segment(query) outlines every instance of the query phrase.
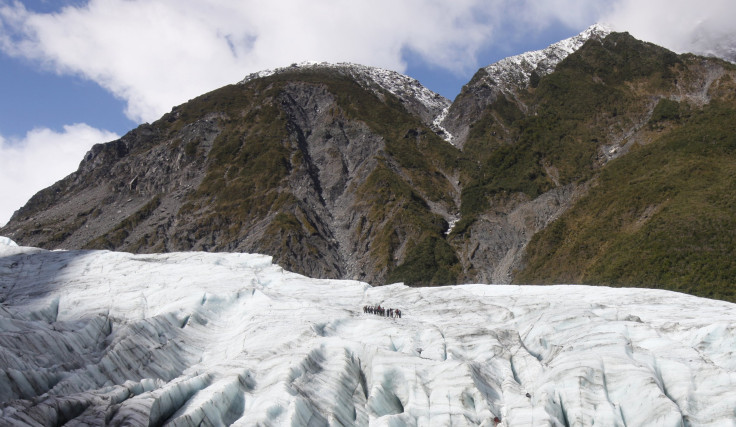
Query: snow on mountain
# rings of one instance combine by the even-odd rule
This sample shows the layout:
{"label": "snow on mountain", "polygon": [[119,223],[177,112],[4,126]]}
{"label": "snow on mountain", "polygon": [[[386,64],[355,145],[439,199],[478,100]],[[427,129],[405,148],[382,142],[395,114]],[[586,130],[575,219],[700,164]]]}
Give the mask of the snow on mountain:
{"label": "snow on mountain", "polygon": [[595,24],[576,36],[557,42],[542,50],[528,52],[503,59],[484,68],[489,78],[502,87],[525,87],[529,85],[532,73],[536,72],[539,77],[549,74],[554,70],[558,63],[577,50],[587,41],[592,38],[601,39],[611,33],[613,29],[600,24]]}
{"label": "snow on mountain", "polygon": [[528,52],[503,59],[495,63],[479,69],[468,84],[464,86],[461,92],[435,126],[438,130],[446,132],[450,137],[446,139],[456,146],[462,149],[475,122],[481,120],[487,107],[495,102],[500,96],[514,101],[522,111],[527,111],[529,107],[518,96],[519,91],[535,85],[536,80],[552,72],[561,61],[584,45],[587,40],[604,38],[613,31],[604,25],[596,24],[577,35],[553,44],[542,50]]}
{"label": "snow on mountain", "polygon": [[[15,246],[4,240],[0,247],[0,425],[108,424],[193,426],[198,425],[494,425],[496,417],[501,425],[644,425],[675,426],[734,425],[736,421],[736,305],[666,291],[576,286],[539,287],[468,285],[437,288],[409,288],[399,284],[375,288],[361,282],[311,279],[281,270],[268,256],[195,252],[141,255],[103,251],[51,251]],[[402,319],[364,314],[363,305],[402,309]]]}
{"label": "snow on mountain", "polygon": [[447,106],[435,117],[432,123],[432,127],[446,142],[453,143],[454,136],[445,128],[442,124],[449,112],[449,106]]}
{"label": "snow on mountain", "polygon": [[[323,62],[305,62],[285,67],[253,73],[245,77],[240,83],[244,84],[255,79],[296,70],[318,70],[323,69],[334,70],[351,77],[361,84],[366,89],[375,91],[375,85],[391,93],[401,100],[408,109],[420,115],[427,124],[449,141],[451,137],[439,124],[444,118],[451,103],[448,99],[428,89],[415,79],[394,71],[380,68],[351,63],[340,63],[334,64]],[[379,92],[375,93],[380,96]]]}

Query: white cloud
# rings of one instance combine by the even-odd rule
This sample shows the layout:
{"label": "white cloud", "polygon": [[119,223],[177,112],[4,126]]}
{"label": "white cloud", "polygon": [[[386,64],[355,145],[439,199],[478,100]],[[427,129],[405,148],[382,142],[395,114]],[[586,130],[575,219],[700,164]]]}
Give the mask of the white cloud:
{"label": "white cloud", "polygon": [[[517,16],[513,16],[512,20],[517,23],[517,29],[522,35],[531,31],[543,29],[555,21],[569,28],[585,28],[597,22],[597,18],[603,14],[610,6],[608,1],[596,0],[516,0],[517,7],[509,10],[518,10]],[[559,40],[553,40],[549,43],[553,43]],[[518,7],[519,3],[523,6]]]}
{"label": "white cloud", "polygon": [[113,133],[93,128],[85,124],[66,125],[61,133],[48,129],[35,129],[27,133],[24,138],[5,138],[0,135],[0,226],[4,225],[10,218],[13,212],[25,204],[35,193],[61,179],[76,170],[83,156],[94,144],[118,139],[120,137]]}
{"label": "white cloud", "polygon": [[686,0],[618,0],[613,6],[601,19],[612,25],[616,30],[629,32],[637,38],[655,43],[677,52],[689,52],[701,54],[712,54],[736,60],[736,28],[733,23],[736,12],[736,3],[732,0],[702,0],[698,1]]}
{"label": "white cloud", "polygon": [[351,61],[403,71],[406,66],[401,54],[407,49],[419,53],[428,63],[456,71],[473,71],[477,66],[475,53],[489,38],[492,28],[485,5],[497,7],[505,1],[461,0],[450,2],[435,0],[388,0],[358,1],[320,0],[243,1],[227,0],[92,0],[82,7],[67,7],[55,14],[35,14],[17,2],[0,8],[0,26],[4,25],[6,36],[0,36],[0,46],[8,54],[39,60],[59,73],[78,74],[96,82],[128,103],[126,114],[135,121],[152,121],[175,105],[207,91],[238,80],[252,72],[307,60],[336,62]]}
{"label": "white cloud", "polygon": [[543,30],[551,24],[584,29],[600,12],[602,1],[568,0],[383,0],[359,1],[335,0],[209,0],[92,0],[81,6],[68,6],[54,14],[33,13],[18,2],[0,1],[0,47],[7,54],[34,59],[61,74],[77,74],[96,82],[127,103],[127,116],[136,121],[152,121],[175,105],[220,86],[237,81],[249,73],[303,61],[353,62],[406,71],[405,55],[407,50],[419,55],[427,64],[468,75],[487,63],[478,63],[478,52],[488,48],[498,39],[507,41],[514,38],[501,33],[510,29],[522,35]]}
{"label": "white cloud", "polygon": [[18,1],[0,0],[0,49],[9,54],[33,59],[62,74],[77,74],[96,82],[127,103],[126,116],[136,121],[152,121],[175,105],[207,91],[235,81],[252,72],[307,60],[336,62],[350,61],[402,71],[406,69],[404,55],[409,49],[429,64],[456,72],[469,73],[486,63],[478,63],[478,52],[490,49],[496,40],[512,41],[554,25],[581,29],[597,21],[605,21],[640,38],[680,51],[710,52],[731,46],[734,39],[731,18],[736,15],[736,4],[731,0],[647,0],[460,0],[382,0],[360,1],[326,0],[208,0],[91,0],[79,6],[67,6],[54,14],[30,12]]}

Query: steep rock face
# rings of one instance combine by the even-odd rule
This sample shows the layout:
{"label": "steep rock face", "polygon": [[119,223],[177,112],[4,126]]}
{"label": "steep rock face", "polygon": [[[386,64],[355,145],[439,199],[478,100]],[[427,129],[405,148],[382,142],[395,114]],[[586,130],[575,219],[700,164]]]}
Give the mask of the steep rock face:
{"label": "steep rock face", "polygon": [[423,123],[429,126],[433,124],[440,114],[452,104],[449,100],[423,86],[417,80],[390,70],[350,63],[331,64],[327,63],[302,63],[300,64],[293,64],[289,67],[263,71],[246,76],[240,83],[244,84],[252,80],[298,69],[305,70],[335,72],[352,79],[364,88],[380,98],[384,96],[384,92],[388,92],[397,97],[401,103],[410,113],[419,117]]}
{"label": "steep rock face", "polygon": [[459,253],[463,254],[463,267],[466,280],[471,280],[482,283],[511,283],[515,272],[522,262],[526,247],[532,237],[570,208],[578,198],[586,193],[588,185],[569,184],[548,191],[533,199],[518,193],[496,200],[492,209],[479,216],[462,235],[454,234],[451,238],[452,243],[459,248]]}
{"label": "steep rock face", "polygon": [[[105,144],[97,144],[86,154],[77,171],[36,195],[16,213],[3,231],[19,239],[48,247],[78,248],[87,246],[106,232],[110,236],[104,247],[112,248],[121,247],[126,240],[136,242],[125,246],[129,250],[137,250],[142,246],[136,244],[143,229],[156,230],[175,221],[175,214],[187,196],[201,184],[204,159],[220,131],[214,114],[207,115],[182,127],[176,138],[163,140],[161,126],[142,125],[118,140]],[[195,140],[200,152],[194,152],[189,148]]]}

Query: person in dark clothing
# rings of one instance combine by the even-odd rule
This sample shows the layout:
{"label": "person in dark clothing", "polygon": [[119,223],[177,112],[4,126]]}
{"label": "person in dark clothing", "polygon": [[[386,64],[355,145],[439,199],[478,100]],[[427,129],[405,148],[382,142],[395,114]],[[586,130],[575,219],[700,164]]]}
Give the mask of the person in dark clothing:
{"label": "person in dark clothing", "polygon": [[367,305],[363,307],[363,312],[367,314],[372,314],[384,317],[395,318],[402,318],[402,313],[400,309],[392,308],[386,308],[379,305],[371,306],[373,305]]}

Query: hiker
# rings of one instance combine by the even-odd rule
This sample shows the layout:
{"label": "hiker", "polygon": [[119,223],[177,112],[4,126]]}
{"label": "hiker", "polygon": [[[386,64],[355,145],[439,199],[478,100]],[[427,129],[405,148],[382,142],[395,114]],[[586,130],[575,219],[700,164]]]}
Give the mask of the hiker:
{"label": "hiker", "polygon": [[392,308],[381,307],[380,305],[364,305],[363,308],[364,313],[377,315],[379,316],[393,318],[401,318],[402,314],[400,309]]}

